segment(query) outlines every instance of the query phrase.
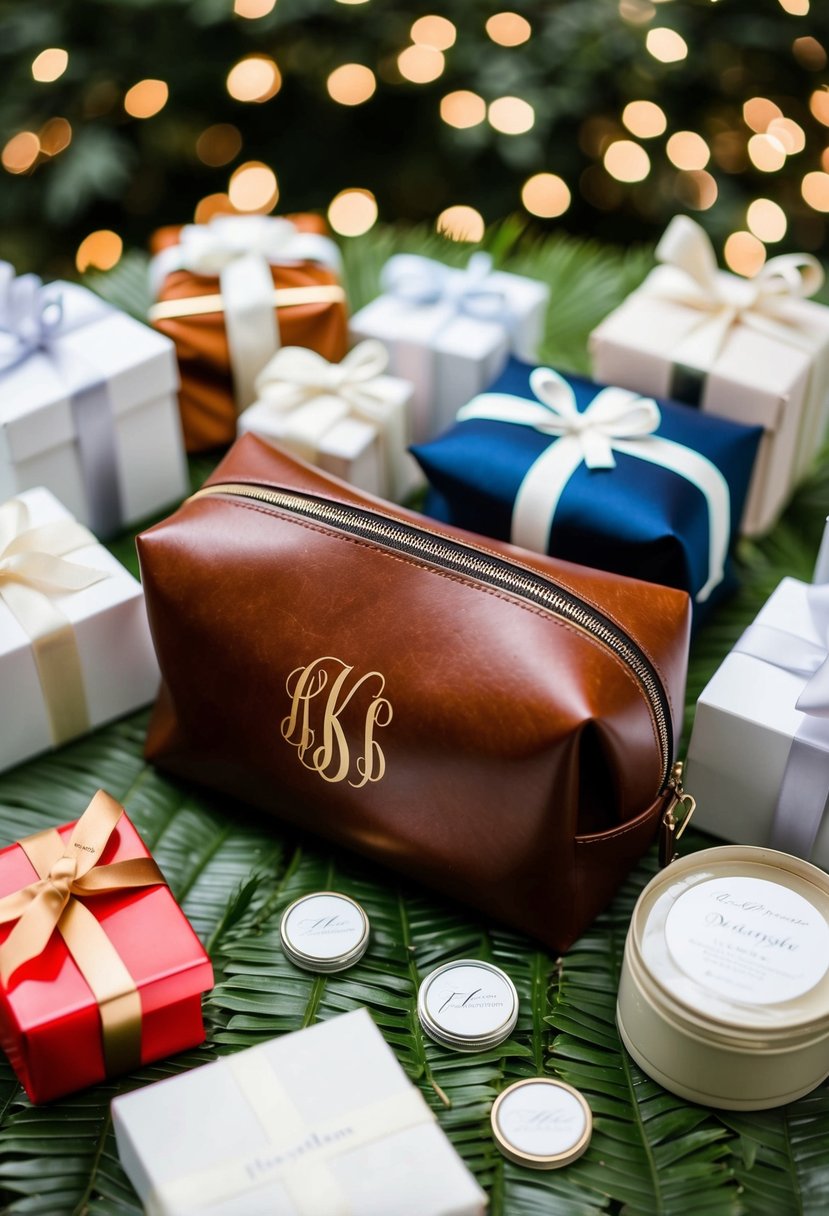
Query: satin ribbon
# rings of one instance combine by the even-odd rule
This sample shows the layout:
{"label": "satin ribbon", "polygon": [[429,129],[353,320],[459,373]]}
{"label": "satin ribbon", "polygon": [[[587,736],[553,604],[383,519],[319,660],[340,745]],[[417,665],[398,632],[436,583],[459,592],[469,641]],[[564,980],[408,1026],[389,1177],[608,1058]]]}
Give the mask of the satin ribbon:
{"label": "satin ribbon", "polygon": [[[319,234],[301,232],[288,219],[266,216],[217,216],[206,225],[185,225],[181,231],[178,244],[164,249],[151,261],[150,274],[153,296],[157,297],[167,276],[175,270],[185,270],[200,276],[219,276],[221,307],[224,312],[237,412],[250,405],[255,398],[255,378],[280,345],[279,325],[274,303],[274,289],[270,266],[314,260],[339,272],[341,264],[339,250],[333,241]],[[151,321],[192,313],[161,311],[157,307],[150,312]],[[180,310],[190,300],[163,302]]]}
{"label": "satin ribbon", "polygon": [[[416,307],[425,307],[439,304],[448,305],[453,311],[479,319],[499,322],[511,330],[514,324],[505,293],[490,283],[493,263],[490,255],[479,251],[471,256],[465,269],[451,268],[442,263],[419,255],[404,254],[392,256],[386,263],[381,274],[381,289]],[[441,318],[440,325],[445,324],[445,318]]]}
{"label": "satin ribbon", "polygon": [[279,419],[279,439],[300,456],[314,463],[318,459],[320,442],[333,426],[344,419],[354,417],[371,425],[377,433],[386,474],[387,497],[396,498],[405,494],[412,477],[406,463],[406,418],[399,395],[380,379],[388,364],[388,352],[380,341],[366,340],[355,347],[338,363],[331,363],[316,352],[301,347],[286,347],[277,352],[258,376],[256,382],[258,410],[265,410]]}
{"label": "satin ribbon", "polygon": [[551,529],[560,498],[574,472],[583,462],[589,469],[615,468],[615,451],[668,468],[691,482],[703,493],[708,507],[709,535],[709,564],[707,581],[694,598],[703,603],[723,578],[730,534],[730,497],[727,483],[718,468],[700,453],[654,434],[662,418],[656,401],[617,387],[601,388],[583,413],[579,411],[572,387],[551,368],[536,368],[531,374],[530,383],[536,402],[507,394],[481,394],[458,412],[458,421],[484,419],[530,427],[556,439],[531,465],[517,492],[512,516],[511,539],[514,544],[540,552],[548,552]]}
{"label": "satin ribbon", "polygon": [[56,929],[60,934],[99,1006],[105,1064],[108,1075],[132,1070],[141,1061],[141,1003],[135,982],[99,922],[81,900],[109,893],[166,883],[155,862],[147,857],[100,865],[100,859],[123,813],[123,807],[103,791],[98,791],[76,824],[67,843],[54,828],[18,841],[36,872],[38,880],[0,899],[0,924],[17,922],[0,948],[0,980],[5,988],[22,966],[40,956]]}
{"label": "satin ribbon", "polygon": [[358,1216],[328,1165],[333,1158],[416,1126],[432,1123],[435,1118],[419,1091],[412,1087],[375,1103],[364,1105],[313,1126],[306,1121],[280,1081],[263,1048],[254,1048],[209,1067],[230,1067],[243,1096],[255,1114],[266,1137],[266,1144],[243,1155],[158,1186],[145,1201],[146,1216],[179,1216],[230,1200],[277,1181],[286,1187],[298,1216]]}
{"label": "satin ribbon", "polygon": [[724,346],[730,331],[736,325],[745,325],[764,335],[807,350],[815,350],[815,339],[798,328],[800,321],[790,311],[791,301],[813,295],[823,283],[824,273],[819,261],[809,254],[788,254],[771,258],[752,279],[747,280],[719,272],[711,241],[703,229],[687,216],[679,215],[671,221],[656,249],[656,257],[663,265],[649,275],[641,289],[646,294],[687,307],[699,315],[691,321],[688,332],[671,354],[673,364],[703,371],[710,370]]}
{"label": "satin ribbon", "polygon": [[829,585],[807,587],[807,602],[818,636],[825,640],[819,645],[775,627],[755,623],[748,627],[733,650],[805,678],[806,683],[795,707],[806,716],[795,734],[785,768],[772,827],[770,843],[772,847],[809,859],[829,802]]}
{"label": "satin ribbon", "polygon": [[65,555],[96,542],[91,533],[71,518],[31,528],[28,509],[22,501],[13,499],[0,506],[0,596],[30,639],[49,721],[52,742],[56,745],[89,730],[89,718],[82,670],[73,626],[52,598],[86,589],[109,576],[106,572],[65,560]]}
{"label": "satin ribbon", "polygon": [[110,306],[88,294],[95,307],[84,310],[73,320],[61,292],[43,285],[39,277],[32,275],[16,276],[10,263],[0,262],[0,379],[39,353],[50,360],[69,390],[74,431],[82,473],[90,525],[98,535],[111,535],[121,528],[124,516],[118,471],[115,421],[106,383],[96,369],[60,343],[60,339],[107,314]]}
{"label": "satin ribbon", "polygon": [[813,574],[812,583],[819,584],[829,583],[829,518],[827,518],[821,543]]}

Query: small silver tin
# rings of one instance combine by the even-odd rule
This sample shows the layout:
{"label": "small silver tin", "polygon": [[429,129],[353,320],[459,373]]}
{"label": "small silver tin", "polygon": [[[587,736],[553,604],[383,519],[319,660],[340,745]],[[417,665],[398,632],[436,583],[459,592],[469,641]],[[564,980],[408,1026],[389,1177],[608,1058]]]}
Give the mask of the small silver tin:
{"label": "small silver tin", "polygon": [[280,923],[280,936],[285,954],[297,967],[319,973],[335,973],[346,969],[356,963],[364,954],[368,946],[370,930],[368,917],[362,907],[355,901],[337,892],[323,891],[304,896],[294,902],[285,910]]}
{"label": "small silver tin", "polygon": [[509,1037],[517,1022],[519,1001],[516,990],[508,975],[495,965],[473,959],[461,959],[442,965],[426,976],[419,988],[417,1011],[422,1028],[435,1041],[454,1050],[469,1052],[484,1051],[499,1044]]}

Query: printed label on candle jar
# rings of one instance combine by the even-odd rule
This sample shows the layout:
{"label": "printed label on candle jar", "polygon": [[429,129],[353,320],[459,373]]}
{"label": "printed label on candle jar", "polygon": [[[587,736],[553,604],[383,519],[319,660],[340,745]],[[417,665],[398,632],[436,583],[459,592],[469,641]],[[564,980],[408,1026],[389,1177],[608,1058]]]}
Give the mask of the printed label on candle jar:
{"label": "printed label on candle jar", "polygon": [[586,1130],[586,1117],[582,1105],[572,1093],[561,1087],[540,1083],[520,1086],[511,1093],[506,1094],[498,1109],[497,1118],[498,1129],[511,1147],[521,1153],[537,1156],[553,1157],[566,1152],[580,1141]]}
{"label": "printed label on candle jar", "polygon": [[496,1030],[510,1017],[514,1007],[514,998],[509,986],[496,972],[470,965],[454,967],[437,976],[429,985],[425,1001],[427,1011],[435,1023],[446,1030],[464,1036],[480,1036]]}
{"label": "printed label on candle jar", "polygon": [[798,893],[772,882],[744,877],[724,877],[701,882],[679,897],[667,916],[665,930],[668,948],[675,963],[692,979],[719,996],[749,1004],[774,1004],[792,1000],[813,988],[823,977],[829,967],[829,927],[822,913]]}
{"label": "printed label on candle jar", "polygon": [[287,938],[296,949],[316,958],[328,959],[342,956],[358,945],[365,932],[365,926],[357,910],[351,903],[334,895],[320,894],[301,901],[291,912],[286,919],[284,928]]}

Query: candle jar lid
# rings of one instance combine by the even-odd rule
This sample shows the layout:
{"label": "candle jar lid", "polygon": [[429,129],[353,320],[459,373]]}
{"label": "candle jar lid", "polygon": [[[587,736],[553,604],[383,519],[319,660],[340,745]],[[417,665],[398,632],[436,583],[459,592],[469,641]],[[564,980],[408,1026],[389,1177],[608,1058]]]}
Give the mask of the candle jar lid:
{"label": "candle jar lid", "polygon": [[499,1149],[509,1160],[533,1169],[548,1170],[563,1167],[580,1157],[588,1147],[592,1133],[592,1113],[586,1100],[578,1090],[562,1081],[544,1076],[517,1081],[501,1093],[492,1107],[491,1122],[493,1136]]}
{"label": "candle jar lid", "polygon": [[363,956],[368,946],[370,929],[368,917],[362,907],[355,901],[340,893],[324,891],[304,896],[295,901],[285,910],[280,923],[280,936],[285,953],[299,968],[320,973],[334,973],[350,967]]}
{"label": "candle jar lid", "polygon": [[418,1017],[425,1032],[437,1042],[460,1051],[482,1051],[500,1044],[508,1037],[516,1025],[518,1014],[518,997],[514,985],[507,974],[492,964],[473,959],[461,959],[438,967],[423,979],[418,994]]}

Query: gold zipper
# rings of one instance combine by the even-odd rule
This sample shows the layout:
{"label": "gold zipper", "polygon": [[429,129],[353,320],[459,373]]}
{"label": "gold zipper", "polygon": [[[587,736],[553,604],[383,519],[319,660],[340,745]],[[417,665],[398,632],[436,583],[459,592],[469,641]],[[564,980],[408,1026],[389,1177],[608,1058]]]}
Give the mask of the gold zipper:
{"label": "gold zipper", "polygon": [[337,529],[429,561],[451,571],[470,574],[485,583],[516,595],[575,625],[616,653],[633,672],[646,694],[661,747],[663,768],[659,791],[672,784],[671,772],[673,745],[669,703],[665,689],[651,662],[638,646],[621,628],[590,605],[543,576],[473,546],[362,507],[335,503],[302,493],[241,483],[224,483],[207,486],[195,493],[191,500],[219,495],[250,499],[284,511],[318,521]]}

